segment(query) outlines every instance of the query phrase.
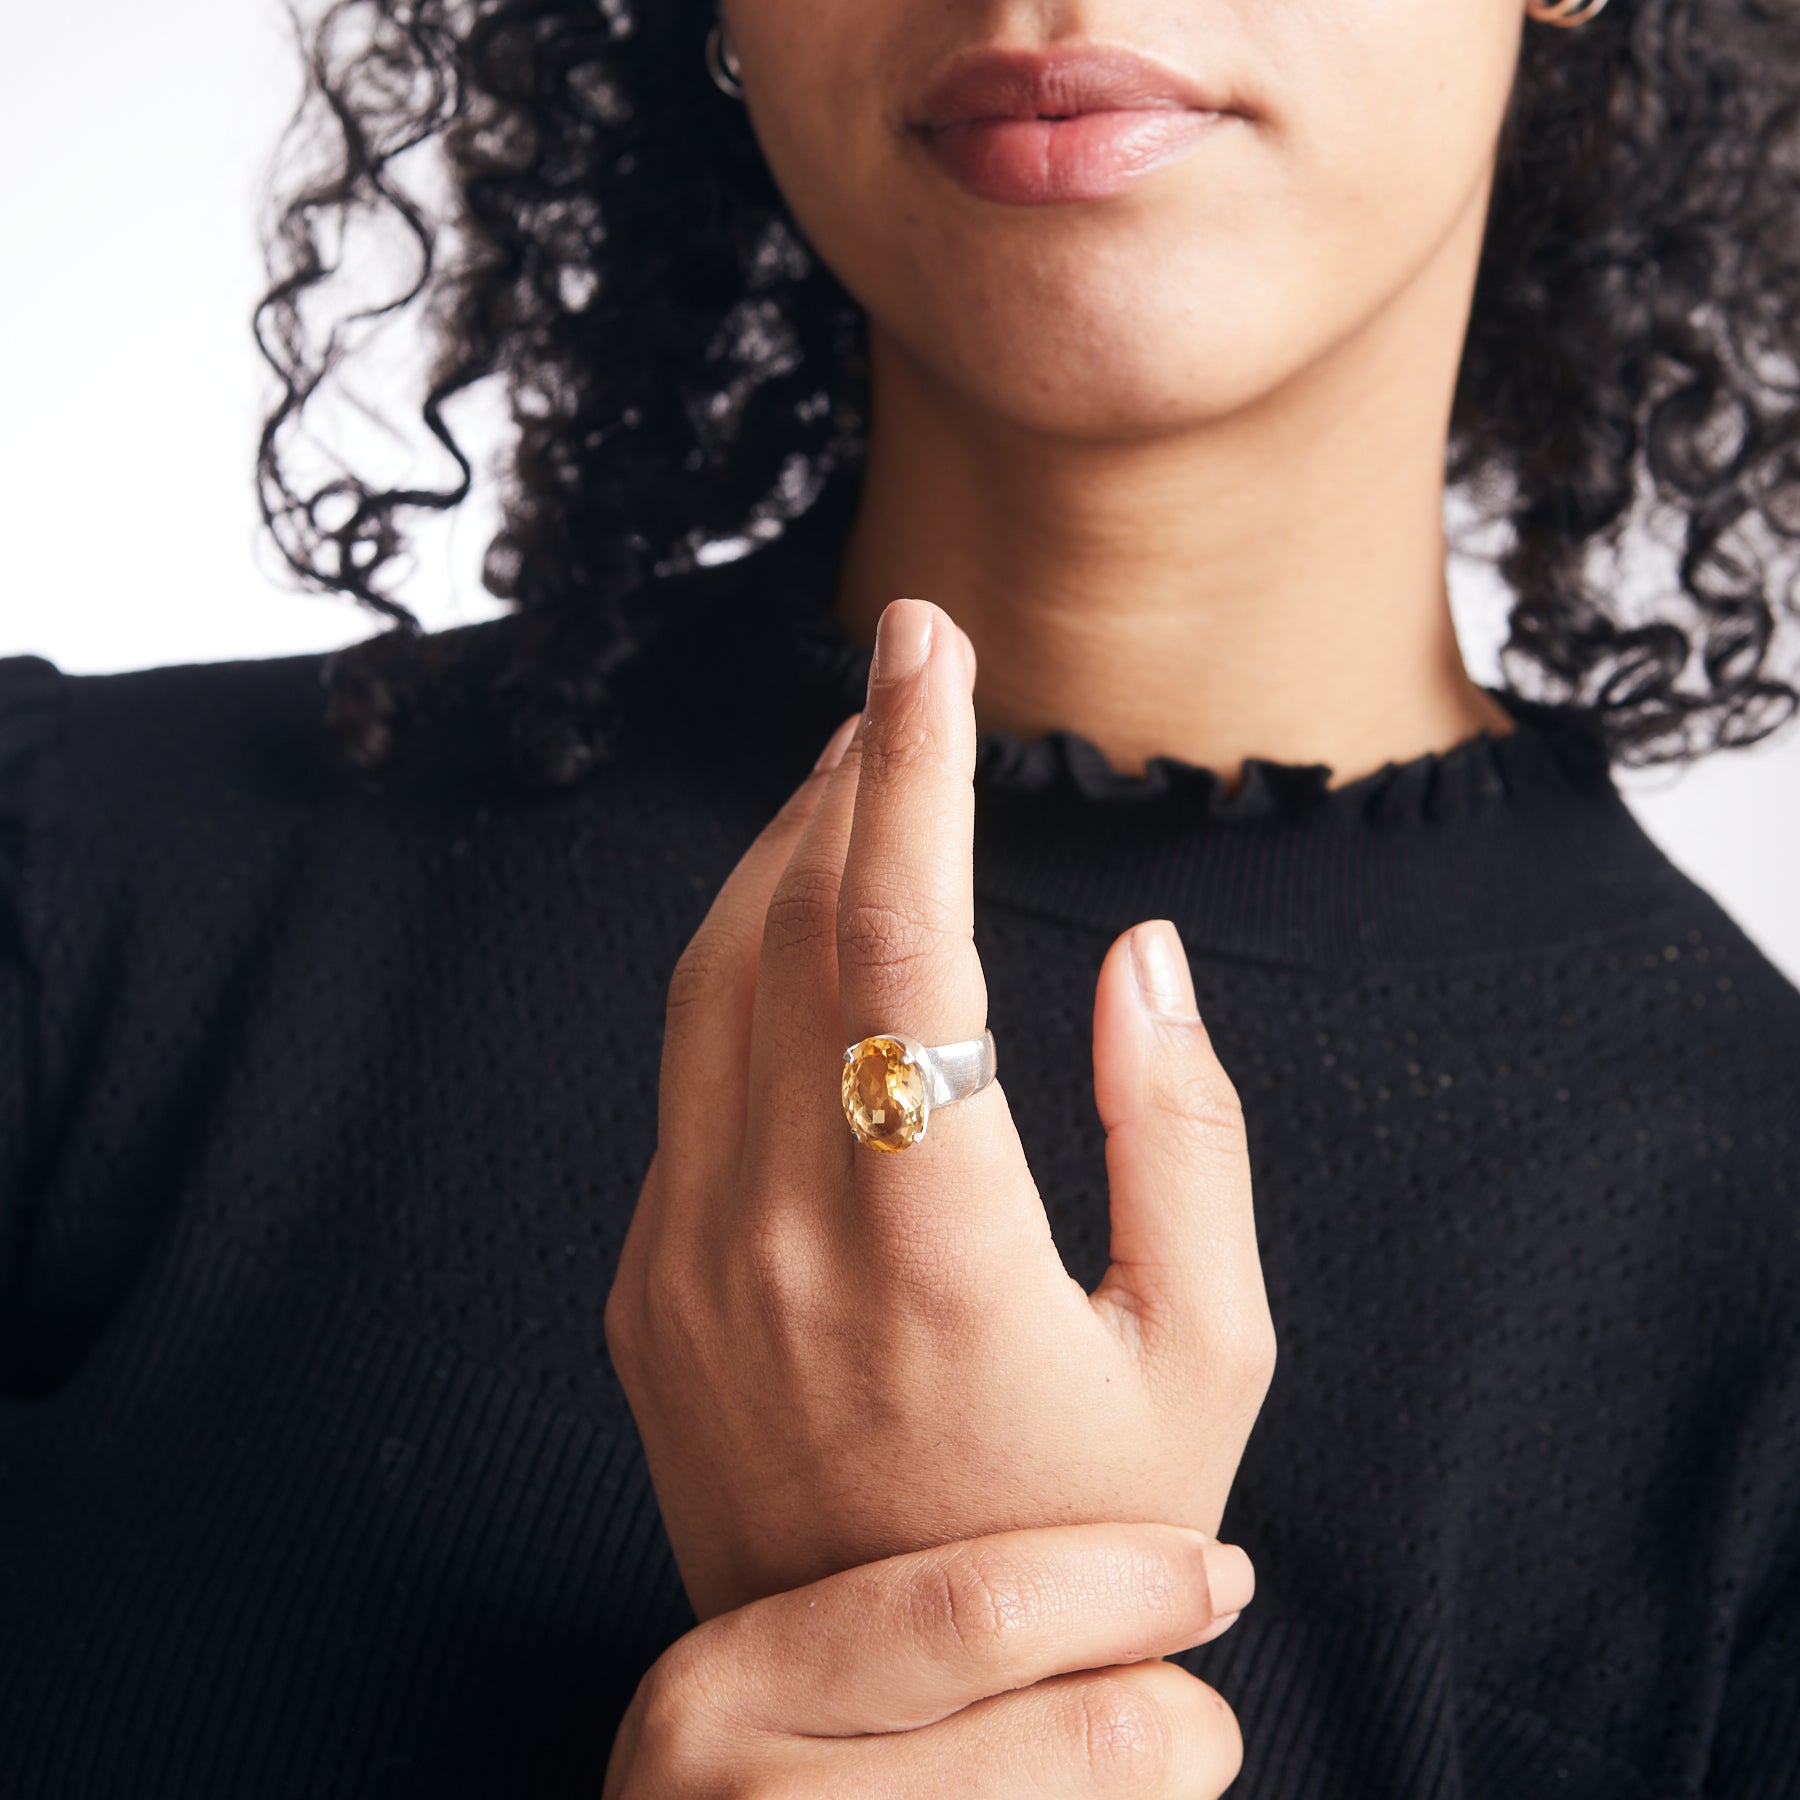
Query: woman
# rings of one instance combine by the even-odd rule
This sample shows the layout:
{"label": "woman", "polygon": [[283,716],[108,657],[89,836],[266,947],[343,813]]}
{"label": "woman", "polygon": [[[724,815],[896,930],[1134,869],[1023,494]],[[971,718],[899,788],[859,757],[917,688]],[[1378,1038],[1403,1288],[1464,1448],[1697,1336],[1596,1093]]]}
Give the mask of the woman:
{"label": "woman", "polygon": [[[1780,544],[1792,535],[1796,20],[1756,0],[1477,1],[1466,6],[732,1],[728,8],[395,0],[332,8],[308,38],[314,98],[338,156],[285,190],[262,328],[288,389],[263,438],[264,502],[295,566],[396,623],[342,654],[73,677],[34,657],[0,665],[4,1373],[0,1793],[1063,1793],[1775,1796],[1800,1783],[1800,1360],[1793,1107],[1800,995],[1634,825],[1609,768],[1766,736],[1794,704],[1776,659]],[[372,206],[428,250],[414,295],[443,300],[427,422],[464,386],[503,372],[521,425],[513,495],[488,571],[507,618],[426,637],[383,588],[404,511],[464,495],[299,474],[307,402],[338,367],[324,324]],[[1443,585],[1447,478],[1509,525],[1510,657],[1543,697],[1470,679]],[[1685,532],[1668,605],[1649,614],[1590,565],[1649,513]],[[416,197],[408,150],[441,135],[456,176],[454,217]]]}

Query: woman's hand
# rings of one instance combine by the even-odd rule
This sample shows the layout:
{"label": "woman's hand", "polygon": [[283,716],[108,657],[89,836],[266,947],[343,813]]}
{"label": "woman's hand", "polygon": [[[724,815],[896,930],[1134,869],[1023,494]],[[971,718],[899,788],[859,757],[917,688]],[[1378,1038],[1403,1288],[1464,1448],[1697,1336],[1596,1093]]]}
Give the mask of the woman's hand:
{"label": "woman's hand", "polygon": [[1243,1755],[1237,1720],[1219,1693],[1162,1657],[1209,1640],[1251,1596],[1255,1580],[1244,1553],[1168,1525],[1111,1523],[1011,1532],[885,1559],[712,1618],[678,1640],[646,1673],[618,1730],[604,1783],[602,1800],[690,1800],[720,1795],[935,1797],[974,1789],[993,1799],[1121,1793],[1215,1800],[1237,1776]]}
{"label": "woman's hand", "polygon": [[[605,1309],[606,1340],[638,1426],[673,1552],[699,1619],[893,1553],[1023,1526],[1124,1519],[1167,1520],[1213,1534],[1273,1369],[1275,1348],[1255,1238],[1246,1138],[1236,1091],[1212,1051],[1180,946],[1146,1001],[1133,971],[1167,926],[1122,933],[1102,961],[1094,1011],[1094,1078],[1109,1180],[1112,1265],[1091,1297],[1063,1269],[1004,1094],[1005,1021],[997,1031],[1001,1080],[932,1116],[926,1138],[896,1153],[861,1144],[840,1110],[842,1049],[864,1036],[898,1029],[930,1045],[977,1037],[988,1023],[985,981],[973,941],[973,647],[938,607],[898,599],[884,610],[866,709],[840,726],[824,761],[741,858],[678,963],[669,990],[659,1101],[659,1138]],[[908,668],[905,632],[932,621],[924,662]]]}

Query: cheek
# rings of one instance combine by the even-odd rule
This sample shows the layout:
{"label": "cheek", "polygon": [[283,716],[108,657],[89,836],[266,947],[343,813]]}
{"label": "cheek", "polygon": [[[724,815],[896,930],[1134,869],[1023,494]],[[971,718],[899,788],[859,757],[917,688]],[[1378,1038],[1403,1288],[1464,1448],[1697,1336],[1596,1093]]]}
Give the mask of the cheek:
{"label": "cheek", "polygon": [[1441,241],[1484,185],[1513,76],[1521,17],[1511,0],[1468,0],[1464,6],[1424,9],[1371,0],[1353,29],[1341,25],[1308,53],[1290,47],[1281,75],[1288,102],[1281,128],[1281,161],[1287,213],[1281,227],[1298,250],[1334,253],[1342,276],[1360,285],[1359,271],[1413,267]]}

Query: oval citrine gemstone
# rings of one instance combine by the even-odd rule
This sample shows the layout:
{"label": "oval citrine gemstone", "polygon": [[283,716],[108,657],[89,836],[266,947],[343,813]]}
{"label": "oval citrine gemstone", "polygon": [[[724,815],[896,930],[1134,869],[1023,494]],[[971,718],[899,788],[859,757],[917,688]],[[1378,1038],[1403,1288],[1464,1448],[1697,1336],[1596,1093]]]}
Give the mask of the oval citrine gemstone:
{"label": "oval citrine gemstone", "polygon": [[846,1056],[842,1076],[842,1098],[846,1116],[857,1138],[877,1149],[899,1150],[917,1141],[924,1131],[927,1111],[923,1069],[906,1060],[906,1047],[893,1037],[883,1035],[862,1039]]}

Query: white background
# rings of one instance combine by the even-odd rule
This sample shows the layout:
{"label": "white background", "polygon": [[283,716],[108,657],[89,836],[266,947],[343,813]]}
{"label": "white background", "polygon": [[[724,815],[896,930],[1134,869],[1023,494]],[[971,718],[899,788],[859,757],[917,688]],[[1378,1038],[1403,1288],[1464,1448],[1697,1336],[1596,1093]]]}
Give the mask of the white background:
{"label": "white background", "polygon": [[[0,610],[0,655],[33,650],[76,672],[327,649],[371,634],[378,622],[342,599],[295,591],[260,525],[252,476],[256,438],[273,381],[249,329],[262,274],[255,229],[267,160],[300,94],[299,60],[282,10],[266,0],[91,0],[86,5],[12,8],[0,73],[0,242],[4,248],[0,517],[8,564]],[[1767,742],[1681,770],[1617,771],[1618,786],[1667,854],[1709,889],[1795,982],[1800,982],[1800,725]],[[480,485],[457,519],[425,542],[404,598],[433,629],[500,610],[478,583],[479,560],[495,521],[491,490]],[[1491,683],[1500,591],[1483,565],[1453,561],[1452,591],[1470,670]],[[473,395],[451,423],[498,416]],[[436,486],[449,471],[430,460],[414,472]]]}

